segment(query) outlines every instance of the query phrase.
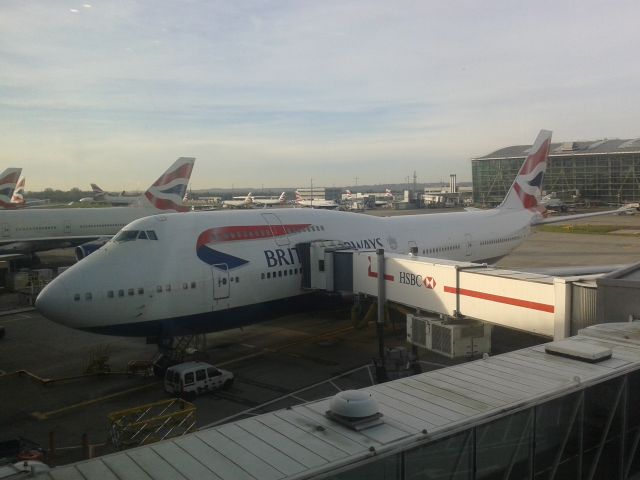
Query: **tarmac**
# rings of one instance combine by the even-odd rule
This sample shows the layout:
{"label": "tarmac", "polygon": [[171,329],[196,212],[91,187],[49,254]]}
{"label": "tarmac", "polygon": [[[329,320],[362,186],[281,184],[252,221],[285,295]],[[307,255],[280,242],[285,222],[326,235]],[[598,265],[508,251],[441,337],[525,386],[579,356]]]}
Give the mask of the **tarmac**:
{"label": "tarmac", "polygon": [[[22,308],[6,311],[0,317],[0,325],[5,327],[6,333],[0,344],[0,441],[22,436],[34,441],[48,449],[51,439],[57,449],[51,464],[64,464],[83,458],[82,438],[84,433],[95,455],[110,452],[108,413],[172,397],[163,391],[161,380],[148,376],[133,376],[126,373],[127,363],[132,360],[149,360],[156,354],[156,345],[147,345],[144,338],[109,337],[73,330],[46,320],[35,310]],[[371,371],[365,368],[377,354],[377,344],[374,324],[358,330],[353,327],[347,309],[297,314],[235,330],[207,335],[207,353],[212,363],[234,372],[236,379],[231,389],[201,396],[195,399],[198,428],[226,420],[271,401],[266,409],[283,408],[291,404],[328,396],[340,389],[364,387],[372,383]],[[546,267],[635,263],[640,260],[640,238],[634,235],[554,233],[536,231],[514,252],[497,263],[504,268]],[[499,353],[547,341],[543,338],[496,328],[493,335],[492,353]],[[581,223],[616,225],[625,230],[640,229],[640,215],[592,218]],[[387,324],[385,339],[387,346],[404,345],[405,327],[403,321]],[[90,357],[106,354],[111,373],[84,375]],[[456,363],[435,354],[421,356],[425,370]],[[12,308],[13,296],[0,294],[0,307]]]}

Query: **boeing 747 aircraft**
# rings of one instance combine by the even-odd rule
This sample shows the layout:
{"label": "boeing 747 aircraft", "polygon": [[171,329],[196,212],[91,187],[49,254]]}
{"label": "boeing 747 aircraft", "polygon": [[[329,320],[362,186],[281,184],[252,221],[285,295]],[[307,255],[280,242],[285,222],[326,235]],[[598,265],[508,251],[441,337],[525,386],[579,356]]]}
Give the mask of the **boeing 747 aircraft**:
{"label": "boeing 747 aircraft", "polygon": [[188,210],[181,202],[192,171],[195,158],[183,157],[175,161],[169,169],[152,184],[144,194],[142,205],[137,207],[77,208],[0,210],[0,255],[32,254],[34,252],[67,247],[78,246],[77,257],[81,258],[99,248],[124,226],[136,219],[163,212],[178,212]]}
{"label": "boeing 747 aircraft", "polygon": [[37,298],[36,307],[47,318],[71,327],[105,334],[166,337],[227,329],[270,318],[288,310],[307,293],[301,287],[302,265],[295,244],[320,240],[339,240],[355,249],[383,249],[393,252],[408,252],[412,246],[417,246],[419,253],[430,257],[466,261],[491,261],[505,255],[522,243],[529,233],[533,224],[565,220],[566,218],[543,219],[538,203],[552,132],[541,131],[502,204],[493,210],[391,217],[376,217],[345,212],[308,209],[274,209],[266,213],[260,210],[237,212],[222,211],[152,216],[132,222],[100,250],[67,270],[47,285]]}

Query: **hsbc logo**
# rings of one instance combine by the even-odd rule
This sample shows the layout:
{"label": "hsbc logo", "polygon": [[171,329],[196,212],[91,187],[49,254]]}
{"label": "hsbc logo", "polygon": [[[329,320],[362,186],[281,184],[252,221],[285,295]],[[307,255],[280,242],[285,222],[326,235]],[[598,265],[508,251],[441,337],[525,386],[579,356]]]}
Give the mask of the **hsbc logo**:
{"label": "hsbc logo", "polygon": [[432,277],[428,276],[417,275],[412,273],[406,272],[401,271],[399,275],[399,283],[402,284],[418,287],[424,287],[428,289],[434,289],[437,284],[436,280]]}

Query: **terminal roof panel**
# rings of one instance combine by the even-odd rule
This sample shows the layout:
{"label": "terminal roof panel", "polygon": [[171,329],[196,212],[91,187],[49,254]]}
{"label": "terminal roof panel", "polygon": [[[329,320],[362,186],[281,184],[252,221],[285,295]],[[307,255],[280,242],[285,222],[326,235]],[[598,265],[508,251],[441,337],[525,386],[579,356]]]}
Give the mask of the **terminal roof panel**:
{"label": "terminal roof panel", "polygon": [[[619,153],[636,152],[640,151],[640,139],[605,139],[601,140],[565,142],[551,143],[549,156],[552,157],[559,155],[586,155],[608,153]],[[507,158],[523,158],[529,154],[531,145],[517,145],[502,148],[484,156],[474,158],[474,160],[498,159]]]}

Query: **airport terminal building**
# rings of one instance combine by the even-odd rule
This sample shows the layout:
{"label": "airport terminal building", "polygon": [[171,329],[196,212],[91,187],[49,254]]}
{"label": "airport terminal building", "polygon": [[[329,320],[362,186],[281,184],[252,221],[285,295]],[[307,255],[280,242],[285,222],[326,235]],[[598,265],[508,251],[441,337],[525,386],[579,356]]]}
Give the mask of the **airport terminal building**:
{"label": "airport terminal building", "polygon": [[[555,192],[556,196],[568,202],[582,202],[590,204],[621,204],[625,202],[637,202],[640,198],[640,138],[628,140],[616,140],[583,141],[552,143],[549,156],[549,162],[543,188],[547,194]],[[472,159],[473,200],[476,205],[489,207],[497,205],[501,202],[512,183],[531,145],[520,145],[503,148],[485,156]]]}

